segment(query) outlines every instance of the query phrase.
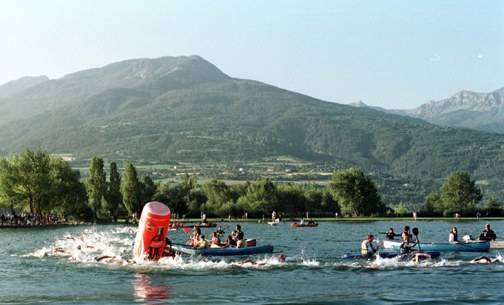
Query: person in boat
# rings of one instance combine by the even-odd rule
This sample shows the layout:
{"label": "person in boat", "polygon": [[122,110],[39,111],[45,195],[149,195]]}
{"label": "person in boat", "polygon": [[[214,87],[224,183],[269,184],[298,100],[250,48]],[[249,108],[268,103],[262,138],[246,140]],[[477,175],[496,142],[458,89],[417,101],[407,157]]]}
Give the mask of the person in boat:
{"label": "person in boat", "polygon": [[413,236],[409,231],[409,227],[407,226],[406,225],[405,230],[401,235],[401,239],[402,241],[400,248],[400,252],[403,253],[411,253],[416,245],[416,240],[413,240]]}
{"label": "person in boat", "polygon": [[272,221],[275,222],[278,217],[277,213],[275,212],[277,211],[273,211],[272,214]]}
{"label": "person in boat", "polygon": [[500,261],[499,260],[498,258],[493,258],[486,256],[482,256],[475,258],[472,261],[471,259],[471,263],[488,264],[496,263]]}
{"label": "person in boat", "polygon": [[403,230],[401,234],[401,241],[404,243],[406,241],[413,243],[416,243],[416,239],[411,232],[410,227],[408,226],[404,226]]}
{"label": "person in boat", "polygon": [[215,233],[216,233],[218,237],[222,236],[226,233],[225,232],[220,225],[219,225],[215,231]]}
{"label": "person in boat", "polygon": [[395,233],[393,228],[389,228],[386,234],[386,238],[389,240],[394,240],[396,236],[397,237],[401,236],[401,234],[399,234]]}
{"label": "person in boat", "polygon": [[372,234],[368,234],[367,238],[361,242],[361,255],[364,257],[373,257],[378,250],[379,249],[379,245],[375,247],[373,243],[374,241],[374,237]]}
{"label": "person in boat", "polygon": [[449,237],[449,242],[452,243],[457,243],[459,242],[458,237],[458,231],[456,227],[453,227],[450,232]]}
{"label": "person in boat", "polygon": [[308,222],[308,225],[315,225],[315,221],[312,219],[311,218]]}
{"label": "person in boat", "polygon": [[197,249],[201,249],[208,248],[209,244],[205,237],[205,235],[201,235],[198,242],[194,248]]}
{"label": "person in boat", "polygon": [[191,244],[194,248],[199,243],[201,235],[201,230],[198,226],[194,226],[193,231],[193,233],[191,239]]}
{"label": "person in boat", "polygon": [[217,233],[218,232],[213,232],[212,235],[210,247],[213,248],[221,248],[222,246],[222,244]]}
{"label": "person in boat", "polygon": [[484,230],[483,231],[479,236],[479,240],[486,241],[494,241],[496,240],[496,236],[495,232],[491,229],[490,224],[485,224]]}
{"label": "person in boat", "polygon": [[234,231],[233,232],[232,239],[233,239],[236,246],[237,247],[241,247],[245,246],[244,234],[242,230],[241,231],[241,226],[238,224],[237,224]]}

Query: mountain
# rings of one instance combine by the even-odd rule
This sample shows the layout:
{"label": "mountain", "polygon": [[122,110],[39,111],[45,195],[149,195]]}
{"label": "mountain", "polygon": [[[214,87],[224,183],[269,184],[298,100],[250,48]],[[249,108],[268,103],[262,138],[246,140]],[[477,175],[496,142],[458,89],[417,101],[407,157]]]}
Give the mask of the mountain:
{"label": "mountain", "polygon": [[361,108],[363,107],[378,110],[385,112],[408,116],[421,119],[437,125],[455,127],[468,128],[487,132],[504,133],[504,87],[489,93],[480,93],[464,90],[457,93],[451,97],[437,101],[431,101],[422,105],[415,109],[399,110],[386,109],[367,105],[361,101],[349,105]]}
{"label": "mountain", "polygon": [[407,111],[406,114],[412,116],[423,119],[435,124],[446,126],[470,128],[490,132],[504,133],[504,87],[489,93],[478,93],[464,90],[457,93],[449,98],[438,101],[432,101],[421,106],[411,111]]}
{"label": "mountain", "polygon": [[500,179],[504,173],[504,165],[499,161],[504,159],[504,136],[465,129],[458,129],[436,126],[419,119],[401,116],[367,108],[360,108],[323,101],[256,81],[229,77],[212,64],[198,56],[127,60],[102,67],[74,73],[60,79],[44,81],[0,100],[0,147],[7,152],[19,151],[26,147],[41,147],[56,153],[71,153],[82,159],[97,155],[119,160],[166,162],[170,161],[205,162],[255,161],[284,155],[338,167],[356,165],[366,170],[422,179],[440,179],[455,170],[465,170],[482,179]]}
{"label": "mountain", "polygon": [[11,97],[20,92],[44,82],[48,81],[50,79],[46,76],[27,76],[4,84],[0,86],[0,99],[5,98]]}

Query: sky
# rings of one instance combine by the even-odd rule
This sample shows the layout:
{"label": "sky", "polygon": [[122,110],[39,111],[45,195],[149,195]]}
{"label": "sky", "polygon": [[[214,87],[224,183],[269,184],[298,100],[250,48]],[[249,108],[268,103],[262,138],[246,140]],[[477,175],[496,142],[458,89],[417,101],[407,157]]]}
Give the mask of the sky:
{"label": "sky", "polygon": [[0,84],[28,75],[46,75],[52,78],[58,78],[70,73],[126,59],[197,54],[208,60],[232,77],[256,80],[332,102],[349,103],[361,100],[367,104],[396,109],[414,108],[425,102],[446,98],[463,89],[480,92],[488,92],[504,87],[504,1],[433,0],[407,1],[312,0],[308,1],[259,0],[249,1],[223,0],[194,1],[188,0],[173,1],[83,0],[1,0],[0,5]]}

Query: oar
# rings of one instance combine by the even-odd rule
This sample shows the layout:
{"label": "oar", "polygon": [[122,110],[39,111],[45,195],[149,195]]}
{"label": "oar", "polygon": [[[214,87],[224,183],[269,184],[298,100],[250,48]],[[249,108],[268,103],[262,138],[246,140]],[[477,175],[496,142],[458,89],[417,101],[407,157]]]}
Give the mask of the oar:
{"label": "oar", "polygon": [[415,236],[417,240],[417,244],[419,249],[419,252],[421,252],[420,241],[418,237],[419,232],[418,227],[417,229],[416,227],[412,229],[412,232]]}

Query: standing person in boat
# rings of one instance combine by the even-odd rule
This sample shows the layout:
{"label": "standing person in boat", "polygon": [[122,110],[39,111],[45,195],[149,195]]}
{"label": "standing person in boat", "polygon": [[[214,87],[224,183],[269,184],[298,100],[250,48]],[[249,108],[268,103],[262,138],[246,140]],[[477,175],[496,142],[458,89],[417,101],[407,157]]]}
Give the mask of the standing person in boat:
{"label": "standing person in boat", "polygon": [[379,245],[375,247],[373,244],[374,238],[375,237],[371,234],[368,234],[367,239],[363,240],[361,243],[361,254],[363,257],[367,257],[369,258],[373,257],[378,250],[379,249]]}
{"label": "standing person in boat", "polygon": [[485,224],[484,230],[483,231],[479,236],[479,240],[488,241],[494,241],[496,240],[496,236],[495,232],[491,229],[490,224]]}
{"label": "standing person in boat", "polygon": [[397,237],[401,236],[401,234],[399,234],[395,233],[393,228],[389,228],[386,234],[386,238],[389,240],[394,240],[396,236]]}
{"label": "standing person in boat", "polygon": [[412,234],[409,226],[404,226],[403,232],[401,234],[401,240],[404,244],[404,242],[412,243],[416,243],[416,239]]}
{"label": "standing person in boat", "polygon": [[[413,240],[412,237],[414,237],[410,234],[403,232],[402,237],[402,242],[400,248],[400,252],[403,253],[411,253],[416,245],[416,240]],[[409,231],[409,226],[408,229]]]}
{"label": "standing person in boat", "polygon": [[457,243],[459,242],[458,237],[458,231],[456,227],[453,227],[449,235],[449,242],[452,243]]}

